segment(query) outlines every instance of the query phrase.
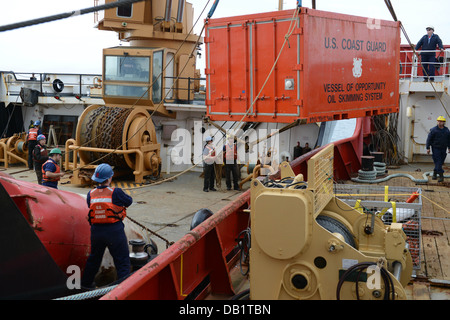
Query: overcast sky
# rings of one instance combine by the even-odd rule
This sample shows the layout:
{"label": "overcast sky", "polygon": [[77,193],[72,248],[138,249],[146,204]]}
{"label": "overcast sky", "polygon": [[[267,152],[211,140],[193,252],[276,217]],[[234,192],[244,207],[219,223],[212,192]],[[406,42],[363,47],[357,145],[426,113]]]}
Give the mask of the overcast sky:
{"label": "overcast sky", "polygon": [[[101,73],[102,48],[120,45],[117,36],[114,32],[97,30],[94,26],[94,13],[81,16],[0,33],[0,71],[29,72],[68,73]],[[416,43],[426,32],[424,27],[428,24],[434,25],[436,32],[441,38],[445,44],[450,44],[450,1],[446,0],[391,0],[398,18],[404,25],[412,42]],[[94,0],[18,0],[10,1],[2,0],[3,7],[0,11],[0,25],[4,25],[52,15],[90,7],[94,6]],[[316,0],[317,9],[327,11],[336,12],[378,19],[393,20],[386,7],[384,0]],[[214,18],[278,10],[278,0],[221,0],[213,17]],[[194,7],[195,20],[208,2],[208,0],[190,0]],[[284,9],[291,9],[295,7],[297,0],[284,0]],[[312,0],[303,0],[303,6],[312,7]],[[206,15],[215,0],[210,0],[205,13]],[[201,29],[200,24],[196,29],[198,33]],[[407,43],[402,35],[402,43]]]}

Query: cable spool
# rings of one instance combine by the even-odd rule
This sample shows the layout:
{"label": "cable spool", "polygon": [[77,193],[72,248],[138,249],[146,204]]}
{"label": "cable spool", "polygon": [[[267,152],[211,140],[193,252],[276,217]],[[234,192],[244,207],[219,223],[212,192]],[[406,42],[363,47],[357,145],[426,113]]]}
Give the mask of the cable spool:
{"label": "cable spool", "polygon": [[18,141],[15,146],[15,150],[19,153],[24,153],[26,152],[25,141]]}
{"label": "cable spool", "polygon": [[[363,165],[361,170],[358,171],[358,179],[364,181],[371,180],[375,180],[377,177],[382,176],[386,174],[386,165],[385,163],[377,162],[373,162],[373,164],[370,164],[370,161],[366,161],[366,165],[365,166]],[[368,158],[374,158],[372,157],[365,157]],[[371,167],[370,171],[369,167]]]}
{"label": "cable spool", "polygon": [[386,164],[381,162],[374,162],[374,168],[377,173],[377,176],[381,176],[385,174],[386,174]]}
{"label": "cable spool", "polygon": [[[148,112],[143,108],[132,108],[112,107],[96,105],[92,105],[85,110],[80,117],[77,128],[76,137],[78,144],[83,147],[97,148],[99,152],[80,149],[79,154],[81,160],[85,163],[91,163],[101,158],[96,164],[103,163],[107,163],[116,168],[129,168],[135,170],[140,168],[138,162],[143,161],[142,169],[148,174],[159,175],[160,165],[161,161],[160,156],[160,146],[157,142],[156,131],[153,123]],[[139,150],[143,153],[143,159],[138,159],[137,153],[129,153],[123,154],[106,152],[100,149]]]}
{"label": "cable spool", "polygon": [[[27,163],[28,156],[28,152],[33,152],[29,150],[26,144],[26,133],[15,134],[9,138],[5,138],[1,140],[5,145],[6,151],[16,156],[8,156],[8,163],[10,164],[19,163],[17,162]],[[0,156],[4,157],[3,149],[0,145],[1,152]]]}
{"label": "cable spool", "polygon": [[356,248],[356,244],[353,233],[345,226],[345,224],[338,220],[325,215],[319,215],[316,219],[317,223],[325,229],[331,233],[336,233],[341,234],[343,238],[346,243],[354,248]]}
{"label": "cable spool", "polygon": [[358,173],[358,178],[362,180],[372,180],[376,179],[377,173],[377,171],[376,170],[368,171],[359,170]]}

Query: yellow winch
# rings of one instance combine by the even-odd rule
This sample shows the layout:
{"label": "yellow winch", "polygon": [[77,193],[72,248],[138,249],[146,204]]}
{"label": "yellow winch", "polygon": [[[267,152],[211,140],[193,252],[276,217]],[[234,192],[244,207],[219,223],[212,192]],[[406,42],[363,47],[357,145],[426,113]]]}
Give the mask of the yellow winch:
{"label": "yellow winch", "polygon": [[392,299],[406,299],[405,287],[408,283],[412,274],[413,264],[401,223],[392,223],[389,227],[377,216],[359,212],[334,196],[332,181],[333,146],[331,145],[308,161],[308,182],[304,181],[302,175],[295,176],[288,163],[281,164],[281,180],[262,182],[256,179],[252,180],[251,193],[251,220],[252,246],[250,250],[250,296],[252,300],[263,299],[362,299],[369,300]]}

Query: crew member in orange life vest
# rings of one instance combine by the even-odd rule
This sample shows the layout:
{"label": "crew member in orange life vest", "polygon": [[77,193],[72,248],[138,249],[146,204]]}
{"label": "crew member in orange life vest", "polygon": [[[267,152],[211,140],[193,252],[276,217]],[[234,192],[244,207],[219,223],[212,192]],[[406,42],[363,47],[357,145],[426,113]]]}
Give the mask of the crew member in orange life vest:
{"label": "crew member in orange life vest", "polygon": [[39,127],[41,123],[38,119],[34,124],[34,127],[30,128],[27,135],[28,151],[28,166],[30,170],[34,170],[33,162],[33,158],[32,154],[34,149],[37,144],[37,139],[38,135],[42,134],[42,133]]}
{"label": "crew member in orange life vest", "polygon": [[132,204],[133,199],[129,196],[120,188],[111,188],[110,186],[114,172],[110,165],[103,163],[97,167],[91,179],[100,184],[87,194],[87,204],[89,208],[88,220],[91,225],[91,249],[81,281],[82,286],[88,288],[93,286],[94,279],[100,267],[106,247],[112,256],[117,273],[117,279],[122,280],[129,275],[131,267],[128,244],[124,229],[124,225],[122,221],[126,216],[126,208]]}
{"label": "crew member in orange life vest", "polygon": [[203,150],[203,157],[204,179],[204,186],[203,191],[208,192],[209,190],[214,191],[218,191],[214,188],[215,176],[215,168],[214,164],[216,158],[215,149],[213,145],[213,138],[210,136],[206,136],[206,144]]}
{"label": "crew member in orange life vest", "polygon": [[238,178],[237,154],[237,147],[234,141],[234,137],[231,135],[227,135],[227,141],[223,147],[224,155],[224,159],[226,174],[226,182],[227,190],[231,190],[231,173],[233,176],[233,184],[234,190],[239,191]]}
{"label": "crew member in orange life vest", "polygon": [[49,155],[49,159],[42,165],[42,185],[49,187],[56,188],[57,190],[58,182],[65,174],[65,172],[60,172],[60,168],[59,163],[61,159],[62,154],[60,148],[55,148],[50,151]]}

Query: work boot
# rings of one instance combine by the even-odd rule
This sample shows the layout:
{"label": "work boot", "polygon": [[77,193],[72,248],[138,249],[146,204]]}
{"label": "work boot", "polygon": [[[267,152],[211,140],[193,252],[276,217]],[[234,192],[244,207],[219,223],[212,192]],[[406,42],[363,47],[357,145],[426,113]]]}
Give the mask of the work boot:
{"label": "work boot", "polygon": [[437,180],[437,175],[436,171],[433,171],[432,181],[433,180]]}
{"label": "work boot", "polygon": [[443,173],[439,173],[439,177],[438,182],[443,182],[444,181],[444,177]]}

